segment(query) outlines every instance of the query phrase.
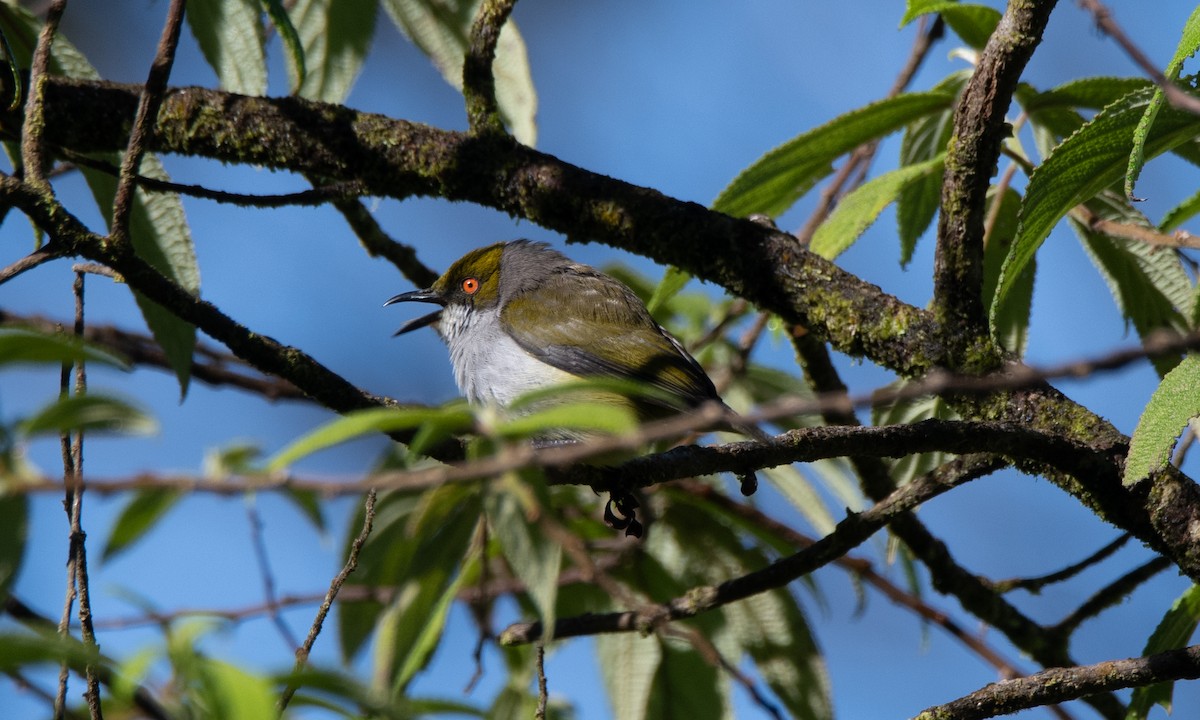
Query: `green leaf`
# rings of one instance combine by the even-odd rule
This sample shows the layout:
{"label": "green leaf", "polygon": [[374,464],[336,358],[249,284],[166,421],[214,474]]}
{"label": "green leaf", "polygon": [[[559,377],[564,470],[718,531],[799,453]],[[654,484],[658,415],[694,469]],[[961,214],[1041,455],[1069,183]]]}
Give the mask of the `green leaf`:
{"label": "green leaf", "polygon": [[[29,69],[42,23],[41,19],[24,8],[8,3],[0,3],[0,30],[8,42],[9,47],[18,66],[23,69]],[[81,79],[100,79],[99,74],[79,51],[78,51],[60,31],[51,48],[51,73]]]}
{"label": "green leaf", "polygon": [[[1132,324],[1140,337],[1145,337],[1154,331],[1166,328],[1184,332],[1189,329],[1195,290],[1179,254],[1162,250],[1141,242],[1108,236],[1072,219],[1071,223],[1090,257],[1103,276],[1126,322]],[[1102,217],[1114,217],[1127,224],[1141,226],[1149,225],[1144,218],[1121,197],[1108,207],[1114,212],[1102,212]],[[1154,358],[1153,363],[1161,376],[1177,365],[1178,355]],[[1093,202],[1088,205],[1095,212],[1100,203]]]}
{"label": "green leaf", "polygon": [[863,143],[883,137],[924,116],[950,107],[954,101],[953,93],[932,91],[904,94],[871,104],[848,113],[797,137],[770,151],[738,175],[713,203],[713,210],[738,217],[759,213],[774,217],[782,213],[831,171],[833,160]]}
{"label": "green leaf", "polygon": [[150,434],[158,429],[153,419],[124,401],[98,394],[61,398],[20,423],[19,428],[23,434],[30,437],[40,435],[54,435],[79,430],[91,432],[108,431],[129,434]]}
{"label": "green leaf", "polygon": [[[1030,178],[1021,212],[1021,223],[1017,237],[1001,271],[1001,277],[991,303],[991,323],[995,333],[996,321],[1022,273],[1052,229],[1071,209],[1091,198],[1121,178],[1131,147],[1133,129],[1149,99],[1150,91],[1140,91],[1129,95],[1105,109],[1073,135],[1062,142]],[[1189,140],[1200,132],[1200,117],[1166,107],[1149,134],[1146,146],[1147,154],[1151,157]]]}
{"label": "green leaf", "polygon": [[359,73],[370,46],[374,30],[377,7],[377,0],[301,0],[292,7],[291,13],[304,49],[307,73],[298,91],[302,97],[334,103],[344,102]]}
{"label": "green leaf", "polygon": [[498,437],[511,438],[531,438],[565,430],[592,432],[616,435],[630,433],[636,430],[639,422],[631,407],[601,402],[580,401],[562,405],[556,405],[505,420],[492,428],[492,433]]}
{"label": "green leaf", "polygon": [[[544,484],[517,486],[524,482],[515,475],[509,474],[503,484],[508,488],[489,493],[484,503],[490,530],[498,540],[505,558],[518,578],[525,584],[525,591],[539,611],[545,632],[545,640],[550,641],[555,620],[559,577],[562,564],[562,546],[547,536],[535,520],[538,513],[551,511]],[[522,499],[531,492],[538,495],[536,506],[530,506],[530,501]]]}
{"label": "green leaf", "polygon": [[[467,553],[478,523],[481,510],[481,494],[476,486],[457,484],[443,486],[420,493],[408,492],[381,493],[378,499],[373,531],[361,551],[354,581],[367,586],[383,588],[400,588],[412,581],[436,598],[452,580]],[[339,602],[337,608],[341,651],[346,658],[354,657],[368,638],[385,609],[381,603],[372,602]],[[361,509],[348,527],[345,543],[347,550],[358,534],[364,522]],[[392,657],[406,657],[408,645],[394,644]],[[396,667],[389,663],[385,676],[390,678]]]}
{"label": "green leaf", "polygon": [[150,489],[137,492],[123,509],[112,526],[102,554],[102,559],[107,560],[123,551],[139,540],[159,522],[182,496],[181,492],[173,490]]}
{"label": "green leaf", "polygon": [[276,716],[275,693],[266,678],[251,674],[228,663],[203,658],[200,671],[200,676],[203,693],[211,717],[218,717],[224,720],[259,720]]}
{"label": "green leaf", "polygon": [[374,408],[351,412],[324,425],[292,442],[269,459],[265,466],[265,471],[272,472],[280,470],[313,453],[366,434],[385,433],[416,428],[428,423],[446,423],[458,429],[467,430],[473,425],[473,416],[463,403],[453,403],[439,408]]}
{"label": "green leaf", "polygon": [[701,720],[707,718],[733,719],[728,681],[720,675],[716,667],[683,641],[668,637],[660,640],[662,654],[646,711],[646,716],[658,720]]}
{"label": "green leaf", "polygon": [[[1127,198],[1134,199],[1133,188],[1145,162],[1144,152],[1148,134],[1158,114],[1166,102],[1166,96],[1161,88],[1155,87],[1152,98],[1143,113],[1134,132],[1133,146],[1129,158],[1125,182],[1125,193]],[[1193,55],[1200,46],[1200,6],[1198,6],[1186,22],[1176,51],[1164,72],[1167,82],[1174,82],[1179,76],[1185,60]]]}
{"label": "green leaf", "polygon": [[[921,179],[905,186],[897,199],[896,213],[900,239],[902,268],[910,262],[918,239],[927,230],[940,206],[942,177],[940,173],[932,173]],[[953,108],[917,119],[906,128],[901,141],[900,164],[906,166],[921,163],[944,154],[953,130]],[[970,78],[969,70],[951,74],[935,88],[952,92],[957,96]]]}
{"label": "green leaf", "polygon": [[[982,298],[985,305],[994,294],[1004,261],[1009,253],[1017,231],[1021,197],[1012,187],[1006,189],[999,208],[989,207],[988,216],[996,218],[987,237],[984,256],[984,279],[982,291]],[[1024,269],[1013,289],[1011,299],[1003,308],[996,322],[995,338],[1005,348],[1021,357],[1024,353],[1031,309],[1036,269],[1036,257]],[[996,199],[994,193],[989,195],[989,203],[994,205]]]}
{"label": "green leaf", "polygon": [[[923,396],[921,397],[898,400],[887,406],[875,406],[872,410],[872,424],[879,426],[912,424],[928,418],[949,420],[958,419],[957,415],[940,396]],[[948,461],[953,455],[942,452],[930,452],[913,454],[891,460],[891,470],[890,474],[897,486],[902,486]],[[902,388],[911,381],[899,380],[887,386],[889,390]]]}
{"label": "green leaf", "polygon": [[598,659],[614,717],[624,720],[641,720],[656,717],[648,714],[651,695],[663,653],[657,636],[644,637],[634,632],[596,635],[595,642]]}
{"label": "green leaf", "polygon": [[904,189],[930,176],[940,176],[944,161],[943,154],[927,161],[902,167],[874,178],[855,189],[840,201],[825,222],[820,225],[814,233],[810,248],[815,253],[831,261],[852,245],[878,217],[885,207],[895,201]]}
{"label": "green leaf", "polygon": [[766,477],[779,492],[799,511],[818,533],[827,534],[835,527],[836,523],[822,499],[820,492],[811,480],[794,465],[784,465],[775,467],[761,469],[759,473]]}
{"label": "green leaf", "polygon": [[28,523],[28,497],[22,494],[0,494],[0,601],[7,597],[20,569],[27,537]]}
{"label": "green leaf", "polygon": [[[414,603],[405,608],[402,599],[411,586],[405,588],[396,604],[398,625],[417,631],[405,650],[404,654],[398,655],[399,667],[393,682],[393,694],[398,697],[404,695],[409,684],[419,671],[425,668],[440,642],[450,608],[467,581],[468,573],[465,568],[438,594],[433,594],[432,602],[418,607]],[[429,586],[426,582],[415,595],[429,595]]]}
{"label": "green leaf", "polygon": [[[1200,585],[1193,585],[1176,599],[1148,640],[1142,655],[1147,656],[1183,647],[1194,634],[1200,621]],[[1134,688],[1125,720],[1145,720],[1154,704],[1161,705],[1168,714],[1172,711],[1173,681]]]}
{"label": "green leaf", "polygon": [[1160,231],[1167,232],[1177,229],[1185,222],[1196,216],[1200,211],[1200,191],[1197,191],[1165,214],[1158,227]]}
{"label": "green leaf", "polygon": [[784,588],[751,597],[723,608],[740,647],[754,660],[760,674],[787,709],[791,717],[801,720],[831,720],[833,716],[829,678],[822,656],[809,630],[808,623],[795,597]]}
{"label": "green leaf", "polygon": [[[158,271],[194,295],[199,294],[200,280],[193,242],[180,198],[172,193],[147,192],[140,188],[136,191],[130,221],[130,237],[136,253]],[[165,354],[180,383],[181,395],[187,394],[196,339],[194,327],[140,293],[135,292],[135,297],[150,330]],[[117,184],[114,176],[93,169],[80,168],[107,223],[111,223],[112,206]],[[141,175],[162,180],[169,179],[159,159],[148,155],[142,160]],[[119,155],[107,152],[98,158],[115,166],[119,165]]]}
{"label": "green leaf", "polygon": [[1043,92],[1037,92],[1027,86],[1023,87],[1021,97],[1024,108],[1029,112],[1034,113],[1053,108],[1076,108],[1101,109],[1133,92],[1146,89],[1152,86],[1152,82],[1142,78],[1127,77],[1093,76],[1070,81]]}
{"label": "green leaf", "polygon": [[259,0],[279,35],[284,45],[291,90],[291,94],[296,94],[306,81],[307,74],[306,61],[303,43],[281,0]]}
{"label": "green leaf", "polygon": [[954,0],[909,0],[906,10],[899,26],[903,27],[919,16],[931,13],[938,13],[962,40],[975,49],[983,48],[994,31],[1001,18],[1001,13],[993,8],[975,4],[961,4]]}
{"label": "green leaf", "polygon": [[256,96],[266,95],[267,90],[267,71],[265,59],[265,31],[261,23],[262,7],[259,0],[191,0],[187,5],[186,19],[205,59],[215,72],[221,89],[230,92]]}
{"label": "green leaf", "polygon": [[666,269],[662,280],[655,287],[652,295],[647,303],[647,307],[651,314],[656,314],[663,306],[680,292],[690,280],[692,276],[689,273],[671,265]]}
{"label": "green leaf", "polygon": [[[429,56],[448,84],[461,91],[464,57],[468,48],[469,32],[482,0],[383,0],[382,5],[394,23],[415,45]],[[511,17],[502,28],[493,65],[497,100],[501,114],[517,140],[531,147],[536,143],[536,125],[537,97],[529,67],[525,43]]]}
{"label": "green leaf", "polygon": [[86,343],[64,332],[51,334],[23,328],[0,328],[0,366],[19,363],[71,364],[82,361],[129,370],[128,362],[104,349]]}
{"label": "green leaf", "polygon": [[1200,385],[1200,357],[1189,356],[1164,377],[1145,408],[1131,439],[1123,480],[1124,486],[1131,486],[1163,469],[1169,464],[1176,441],[1189,420],[1200,415],[1200,395],[1195,391]]}

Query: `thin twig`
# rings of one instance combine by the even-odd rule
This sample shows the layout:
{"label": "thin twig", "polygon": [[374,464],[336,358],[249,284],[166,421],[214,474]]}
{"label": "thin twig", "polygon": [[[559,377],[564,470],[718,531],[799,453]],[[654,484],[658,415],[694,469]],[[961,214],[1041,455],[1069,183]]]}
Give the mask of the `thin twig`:
{"label": "thin twig", "polygon": [[1132,537],[1127,533],[1123,533],[1114,540],[1082,560],[1057,571],[1037,577],[1029,578],[1018,578],[994,581],[989,584],[998,592],[1005,593],[1019,589],[1035,594],[1039,593],[1047,585],[1065,581],[1077,575],[1088,568],[1105,560],[1126,544]]}
{"label": "thin twig", "polygon": [[[367,493],[364,505],[364,520],[362,529],[351,545],[345,565],[333,579],[302,646],[296,648],[296,659],[294,671],[298,672],[306,666],[312,648],[327,616],[336,598],[347,578],[357,569],[359,554],[363,546],[369,537],[374,523],[376,496],[376,490],[372,488]],[[289,683],[282,694],[278,704],[279,715],[283,713],[298,688],[294,683]]]}
{"label": "thin twig", "polygon": [[993,683],[951,702],[928,708],[913,720],[980,720],[1036,707],[1061,703],[1101,692],[1149,685],[1160,682],[1200,677],[1200,645],[1149,656],[1103,662],[1091,665],[1050,669],[1022,678]]}
{"label": "thin twig", "polygon": [[463,92],[466,102],[469,126],[473,134],[490,133],[504,133],[504,128],[497,101],[493,65],[502,29],[513,9],[516,0],[484,0],[470,29],[468,49],[464,59],[463,74]]}
{"label": "thin twig", "polygon": [[56,243],[50,242],[28,254],[0,270],[0,285],[25,272],[48,262],[70,254]]}
{"label": "thin twig", "polygon": [[172,67],[183,21],[186,0],[171,0],[159,43],[140,98],[134,123],[122,161],[114,200],[110,230],[112,238],[122,241],[128,238],[130,217],[132,212],[136,177],[153,134],[158,111],[163,99]]}
{"label": "thin twig", "polygon": [[275,586],[275,582],[264,540],[264,525],[256,503],[254,494],[248,494],[246,498],[246,509],[253,548],[263,586],[265,603],[268,610],[268,616],[279,632],[288,648],[295,649],[299,644],[279,612],[279,604]]}
{"label": "thin twig", "polygon": [[1110,10],[1099,0],[1079,0],[1080,7],[1092,13],[1098,28],[1117,42],[1130,58],[1164,93],[1168,102],[1177,108],[1196,114],[1200,114],[1200,99],[1187,93],[1168,79],[1136,44],[1132,42],[1115,20]]}
{"label": "thin twig", "polygon": [[1074,611],[1047,630],[1064,638],[1068,637],[1084,622],[1099,615],[1103,611],[1120,603],[1137,588],[1156,575],[1171,567],[1171,562],[1165,557],[1157,556],[1100,589]]}
{"label": "thin twig", "polygon": [[536,654],[535,661],[538,691],[538,699],[535,714],[536,720],[545,720],[548,700],[548,689],[544,666],[544,658],[545,652],[543,643],[540,642],[536,644]]}

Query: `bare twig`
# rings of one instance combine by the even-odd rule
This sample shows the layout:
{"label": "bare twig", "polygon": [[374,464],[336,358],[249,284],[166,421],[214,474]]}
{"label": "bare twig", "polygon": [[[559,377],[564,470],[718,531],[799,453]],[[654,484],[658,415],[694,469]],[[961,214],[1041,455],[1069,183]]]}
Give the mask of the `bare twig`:
{"label": "bare twig", "polygon": [[264,527],[261,515],[258,510],[254,494],[246,496],[246,510],[250,528],[251,539],[263,586],[265,604],[268,609],[268,616],[279,632],[285,643],[291,649],[297,648],[299,644],[279,612],[280,607],[276,593],[275,582],[264,540]]}
{"label": "bare twig", "polygon": [[1126,544],[1131,537],[1128,533],[1123,533],[1114,540],[1082,560],[1058,571],[1034,578],[1019,578],[996,581],[990,583],[995,590],[1000,593],[1005,593],[1020,589],[1036,594],[1048,585],[1068,580],[1083,571],[1109,557]]}
{"label": "bare twig", "polygon": [[[362,529],[351,545],[346,563],[332,581],[303,645],[296,649],[295,673],[301,671],[306,665],[313,646],[331,607],[347,578],[357,569],[359,553],[370,535],[374,522],[376,495],[375,489],[369,489],[364,504],[364,521]],[[298,687],[290,682],[281,695],[278,705],[280,716],[287,707]]]}
{"label": "bare twig", "polygon": [[159,43],[142,92],[130,137],[123,157],[114,200],[110,230],[112,238],[123,241],[128,237],[130,216],[132,212],[136,177],[153,133],[157,115],[164,96],[173,63],[182,25],[186,0],[171,0]]}
{"label": "bare twig", "polygon": [[1074,611],[1057,623],[1048,630],[1066,639],[1085,621],[1097,616],[1103,611],[1120,603],[1139,586],[1171,566],[1170,560],[1158,555],[1100,589]]}
{"label": "bare twig", "polygon": [[1132,42],[1115,20],[1110,10],[1099,0],[1079,0],[1079,5],[1092,14],[1099,29],[1114,39],[1137,66],[1161,88],[1168,102],[1177,108],[1196,114],[1200,114],[1200,99],[1187,93],[1168,79],[1136,44]]}
{"label": "bare twig", "polygon": [[26,271],[69,254],[60,245],[50,242],[0,270],[0,284],[4,283]]}
{"label": "bare twig", "polygon": [[1092,665],[1050,669],[1022,678],[993,683],[959,699],[926,709],[913,720],[978,720],[1081,698],[1095,693],[1148,685],[1160,682],[1200,677],[1200,645],[1149,656],[1103,662]]}
{"label": "bare twig", "polygon": [[548,698],[548,688],[544,665],[544,644],[540,642],[536,644],[536,653],[535,660],[538,694],[538,699],[535,714],[536,720],[545,720]]}

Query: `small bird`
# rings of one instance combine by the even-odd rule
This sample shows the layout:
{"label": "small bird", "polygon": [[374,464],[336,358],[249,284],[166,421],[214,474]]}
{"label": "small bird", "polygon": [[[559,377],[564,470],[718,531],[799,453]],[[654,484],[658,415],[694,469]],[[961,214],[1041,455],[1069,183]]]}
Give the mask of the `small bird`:
{"label": "small bird", "polygon": [[[544,243],[517,240],[475,249],[458,260],[430,288],[398,294],[384,304],[418,301],[440,305],[441,309],[403,324],[396,336],[430,325],[435,328],[448,347],[458,387],[472,404],[506,406],[526,392],[583,378],[605,378],[637,381],[653,389],[653,394],[624,396],[608,393],[604,401],[629,403],[641,421],[667,417],[711,401],[722,403],[710,378],[683,346],[653,319],[645,305],[625,284],[589,266],[573,261]],[[726,423],[732,429],[761,438],[766,436],[756,428]],[[754,491],[743,479],[743,492]],[[567,433],[558,439],[580,439]]]}

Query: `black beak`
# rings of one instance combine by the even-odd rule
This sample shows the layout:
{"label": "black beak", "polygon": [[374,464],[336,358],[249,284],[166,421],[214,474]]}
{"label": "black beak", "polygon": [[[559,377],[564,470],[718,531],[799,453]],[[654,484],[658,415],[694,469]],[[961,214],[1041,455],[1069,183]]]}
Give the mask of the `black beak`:
{"label": "black beak", "polygon": [[[387,300],[384,304],[386,306],[402,302],[424,302],[445,305],[445,300],[430,288],[399,294]],[[403,325],[394,333],[393,337],[433,324],[440,319],[442,311],[440,309],[432,313],[409,321]]]}

